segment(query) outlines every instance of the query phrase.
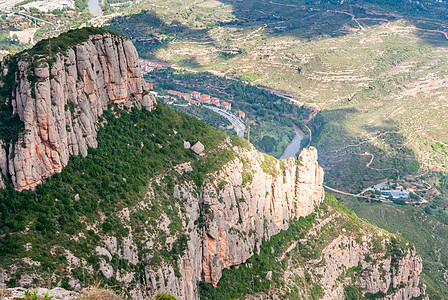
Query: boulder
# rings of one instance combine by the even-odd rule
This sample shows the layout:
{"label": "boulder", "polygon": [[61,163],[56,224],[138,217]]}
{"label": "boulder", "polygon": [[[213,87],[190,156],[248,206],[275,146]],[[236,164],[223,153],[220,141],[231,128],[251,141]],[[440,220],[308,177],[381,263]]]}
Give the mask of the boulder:
{"label": "boulder", "polygon": [[203,144],[199,141],[193,145],[190,149],[194,152],[195,152],[195,154],[199,155],[204,152],[205,148]]}

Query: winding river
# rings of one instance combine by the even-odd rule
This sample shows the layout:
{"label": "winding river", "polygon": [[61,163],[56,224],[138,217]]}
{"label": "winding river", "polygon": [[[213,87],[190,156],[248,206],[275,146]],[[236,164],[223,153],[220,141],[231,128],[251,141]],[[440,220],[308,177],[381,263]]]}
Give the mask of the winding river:
{"label": "winding river", "polygon": [[88,3],[89,12],[94,16],[96,17],[98,16],[102,16],[103,14],[103,12],[99,4],[99,0],[89,0]]}
{"label": "winding river", "polygon": [[301,142],[305,136],[301,129],[294,125],[294,131],[296,132],[296,136],[294,138],[285,150],[280,159],[286,159],[292,157],[296,157],[298,153],[301,149]]}

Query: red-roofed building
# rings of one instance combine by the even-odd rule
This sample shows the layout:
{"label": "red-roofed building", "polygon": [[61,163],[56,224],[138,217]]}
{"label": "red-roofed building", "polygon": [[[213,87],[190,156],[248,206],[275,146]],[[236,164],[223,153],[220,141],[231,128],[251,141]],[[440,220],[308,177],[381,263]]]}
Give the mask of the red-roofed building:
{"label": "red-roofed building", "polygon": [[245,117],[245,113],[243,111],[239,110],[235,112],[234,115],[242,119],[246,118]]}
{"label": "red-roofed building", "polygon": [[212,98],[209,100],[214,101],[218,101],[219,102],[220,101],[219,98]]}
{"label": "red-roofed building", "polygon": [[147,83],[147,85],[148,89],[152,90],[153,88],[153,84],[151,83]]}
{"label": "red-roofed building", "polygon": [[200,92],[197,92],[195,91],[190,94],[191,95],[191,99],[194,99],[199,100],[201,95]]}
{"label": "red-roofed building", "polygon": [[175,95],[182,98],[186,100],[190,99],[190,94],[188,93],[184,93],[177,91],[171,90],[166,91],[170,94]]}
{"label": "red-roofed building", "polygon": [[188,101],[193,104],[199,106],[200,104],[200,102],[195,100],[189,99]]}
{"label": "red-roofed building", "polygon": [[222,102],[221,104],[225,110],[231,110],[231,103],[227,102]]}
{"label": "red-roofed building", "polygon": [[219,107],[220,106],[220,102],[218,101],[211,101],[211,105],[212,104]]}
{"label": "red-roofed building", "polygon": [[209,104],[211,100],[207,98],[201,98],[200,101],[204,103]]}
{"label": "red-roofed building", "polygon": [[201,99],[210,99],[210,95],[201,95],[201,97],[200,95]]}

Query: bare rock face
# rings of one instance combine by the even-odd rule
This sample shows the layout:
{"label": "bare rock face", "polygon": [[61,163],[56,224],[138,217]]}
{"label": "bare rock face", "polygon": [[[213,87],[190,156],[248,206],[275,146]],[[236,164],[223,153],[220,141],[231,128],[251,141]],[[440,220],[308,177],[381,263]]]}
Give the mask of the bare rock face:
{"label": "bare rock face", "polygon": [[[176,186],[174,194],[184,203],[187,214],[185,229],[189,236],[186,250],[177,263],[180,276],[176,276],[173,267],[165,264],[159,268],[145,267],[145,276],[149,294],[153,296],[160,292],[167,292],[180,299],[199,299],[197,283],[203,280],[216,286],[221,278],[223,269],[242,265],[259,250],[263,240],[268,240],[282,230],[287,230],[292,220],[316,212],[315,208],[324,201],[323,177],[324,173],[317,161],[317,150],[313,148],[303,150],[298,159],[276,160],[259,152],[252,148],[233,148],[238,157],[225,165],[220,171],[210,175],[208,181],[202,185],[199,195],[194,185],[186,183]],[[384,232],[384,241],[377,254],[372,251],[373,238],[367,235],[360,242],[340,228],[335,228],[337,219],[329,217],[318,220],[305,239],[317,239],[323,229],[333,227],[339,234],[322,252],[322,257],[316,260],[310,260],[294,268],[291,262],[284,278],[293,286],[297,284],[297,276],[304,278],[304,272],[311,272],[321,280],[317,283],[323,287],[322,299],[344,299],[344,285],[348,282],[338,280],[346,270],[360,265],[363,271],[362,281],[357,283],[365,293],[385,292],[387,299],[408,299],[424,295],[425,291],[418,278],[422,270],[421,259],[413,248],[409,248],[404,256],[395,258],[387,255],[387,243],[391,238]],[[260,299],[282,299],[282,295],[255,295]],[[204,224],[200,229],[195,225],[202,216]],[[293,243],[288,250],[292,250],[299,245]],[[304,289],[303,299],[309,297]],[[382,232],[378,230],[377,235],[382,236]]]}
{"label": "bare rock face", "polygon": [[7,176],[7,172],[8,160],[6,151],[5,147],[5,143],[1,140],[0,141],[0,172],[1,170],[0,177],[0,188],[5,188],[5,184],[3,178],[6,178]]}
{"label": "bare rock face", "polygon": [[197,154],[198,155],[204,152],[205,148],[203,144],[199,141],[196,143],[192,146],[191,145],[191,150]]}
{"label": "bare rock face", "polygon": [[[303,150],[298,160],[294,158],[280,161],[259,152],[252,147],[248,148],[233,147],[238,157],[224,165],[220,171],[210,174],[209,179],[200,189],[199,195],[191,182],[176,186],[175,193],[185,204],[188,222],[185,227],[189,237],[186,251],[178,263],[179,272],[183,276],[175,277],[173,268],[166,265],[157,269],[147,267],[145,271],[146,282],[151,297],[160,292],[167,292],[181,299],[198,299],[197,284],[203,274],[205,281],[216,286],[221,278],[223,269],[241,265],[255,253],[263,241],[283,230],[288,229],[289,220],[310,214],[324,199],[323,179],[324,173],[317,161],[317,150],[313,148]],[[200,217],[201,211],[204,218],[204,227],[198,229],[195,225]]]}
{"label": "bare rock face", "polygon": [[[268,161],[269,157],[262,154],[255,150],[240,153],[240,157],[249,161],[250,169],[246,169],[241,160],[236,160],[226,165],[215,182],[227,182],[220,191],[210,185],[203,186],[202,197],[204,205],[208,206],[212,212],[208,217],[206,229],[203,235],[203,269],[205,281],[217,285],[221,275],[222,269],[241,264],[251,257],[256,249],[260,246],[263,239],[268,239],[282,230],[287,229],[290,220],[313,213],[315,206],[320,204],[324,199],[324,190],[322,186],[324,173],[317,161],[317,149],[303,149],[298,161],[293,158],[283,161],[272,160]],[[244,176],[252,176],[252,181],[243,184]]]}
{"label": "bare rock face", "polygon": [[[372,251],[371,244],[374,238],[368,235],[363,237],[362,241],[357,241],[352,237],[341,234],[328,245],[323,251],[323,258],[325,265],[315,269],[320,278],[320,283],[324,289],[325,293],[322,299],[344,299],[344,282],[338,282],[338,278],[343,274],[345,270],[352,268],[362,268],[362,274],[359,284],[365,293],[377,294],[378,293],[384,293],[384,299],[411,299],[425,294],[425,287],[421,285],[419,276],[422,271],[423,267],[421,258],[416,253],[415,249],[411,248],[402,257],[394,257],[387,254],[387,242],[390,246],[390,238],[384,233],[384,239],[378,251]],[[309,269],[313,268],[312,264],[308,264]]]}
{"label": "bare rock face", "polygon": [[[14,112],[18,114],[25,126],[25,131],[17,143],[8,145],[8,157],[5,165],[4,152],[0,152],[0,167],[3,173],[8,172],[16,190],[32,189],[45,178],[60,172],[67,164],[71,155],[87,155],[88,147],[97,147],[97,121],[109,104],[117,103],[125,107],[137,106],[151,110],[155,104],[155,98],[148,92],[138,64],[138,56],[135,48],[130,40],[108,33],[90,36],[89,40],[70,48],[64,53],[57,53],[49,64],[44,58],[31,57],[20,58],[17,62],[18,70],[15,75],[17,86],[10,98]],[[1,67],[6,73],[12,56],[3,60]]]}

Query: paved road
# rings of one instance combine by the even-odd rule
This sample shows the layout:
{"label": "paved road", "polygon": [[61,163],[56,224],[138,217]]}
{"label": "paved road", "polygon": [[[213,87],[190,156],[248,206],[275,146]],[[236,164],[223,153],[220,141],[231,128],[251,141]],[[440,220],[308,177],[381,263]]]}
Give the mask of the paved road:
{"label": "paved road", "polygon": [[53,23],[30,15],[25,14],[21,12],[13,10],[7,8],[3,8],[4,12],[8,13],[12,13],[26,17],[31,19],[34,20],[40,21],[49,24],[54,25]]}
{"label": "paved road", "polygon": [[234,129],[240,138],[244,138],[244,134],[246,130],[246,127],[243,121],[239,118],[225,110],[216,107],[204,105],[203,107],[204,107],[213,111],[216,112],[230,121],[234,127]]}

